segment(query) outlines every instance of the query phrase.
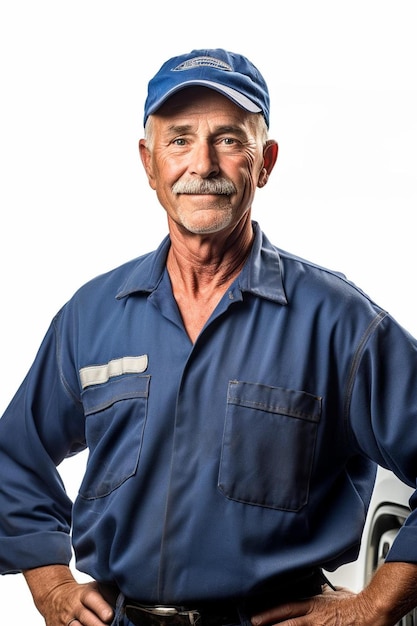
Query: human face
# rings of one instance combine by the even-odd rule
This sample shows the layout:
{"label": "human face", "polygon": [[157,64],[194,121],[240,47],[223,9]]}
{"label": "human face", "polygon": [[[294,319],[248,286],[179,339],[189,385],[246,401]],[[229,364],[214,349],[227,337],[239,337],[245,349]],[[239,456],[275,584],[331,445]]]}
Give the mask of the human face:
{"label": "human face", "polygon": [[256,187],[265,184],[267,176],[264,160],[264,145],[259,116],[248,113],[217,92],[204,88],[188,88],[171,97],[150,120],[151,127],[147,141],[141,140],[140,145],[141,155],[151,187],[156,191],[159,201],[167,212],[170,224],[191,233],[204,235],[232,229],[245,217],[249,215]]}

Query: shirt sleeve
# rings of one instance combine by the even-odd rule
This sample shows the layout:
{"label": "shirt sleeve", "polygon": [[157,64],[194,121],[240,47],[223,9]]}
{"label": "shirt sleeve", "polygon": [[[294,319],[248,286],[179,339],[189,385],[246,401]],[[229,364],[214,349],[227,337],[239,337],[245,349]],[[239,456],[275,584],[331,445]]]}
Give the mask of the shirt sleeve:
{"label": "shirt sleeve", "polygon": [[72,503],[67,495],[57,468],[61,460],[85,448],[83,418],[81,406],[65,384],[57,356],[59,352],[53,323],[40,348],[32,367],[0,421],[0,464],[2,476],[0,483],[0,574],[11,573],[50,564],[68,564],[72,556],[70,536]]}
{"label": "shirt sleeve", "polygon": [[[416,488],[417,478],[417,341],[387,314],[363,342],[355,357],[351,380],[352,393],[348,397],[347,415],[354,435],[361,451],[380,465],[390,470],[402,481],[412,487]],[[411,512],[405,524],[399,532],[387,558],[388,561],[417,562],[417,491],[410,500]]]}

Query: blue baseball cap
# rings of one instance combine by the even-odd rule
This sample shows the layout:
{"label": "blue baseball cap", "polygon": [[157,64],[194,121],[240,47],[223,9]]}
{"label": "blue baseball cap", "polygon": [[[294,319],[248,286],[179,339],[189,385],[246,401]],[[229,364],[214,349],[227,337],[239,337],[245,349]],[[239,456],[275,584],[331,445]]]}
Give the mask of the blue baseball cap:
{"label": "blue baseball cap", "polygon": [[167,99],[177,92],[185,88],[198,85],[207,87],[217,91],[224,95],[240,107],[252,113],[262,113],[269,128],[269,94],[266,82],[256,67],[244,56],[221,49],[202,49],[172,58],[164,63],[154,77],[148,83],[148,95],[145,103],[144,116],[144,126],[149,116],[156,112]]}

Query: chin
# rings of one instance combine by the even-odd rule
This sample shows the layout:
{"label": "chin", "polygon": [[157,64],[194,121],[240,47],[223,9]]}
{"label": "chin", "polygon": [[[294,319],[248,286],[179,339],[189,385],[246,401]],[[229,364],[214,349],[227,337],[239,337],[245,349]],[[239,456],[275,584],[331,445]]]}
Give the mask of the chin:
{"label": "chin", "polygon": [[199,220],[192,220],[184,219],[180,220],[180,224],[188,231],[194,234],[214,234],[223,230],[231,226],[233,220],[233,216],[231,212],[228,211],[224,213],[218,214],[213,219]]}

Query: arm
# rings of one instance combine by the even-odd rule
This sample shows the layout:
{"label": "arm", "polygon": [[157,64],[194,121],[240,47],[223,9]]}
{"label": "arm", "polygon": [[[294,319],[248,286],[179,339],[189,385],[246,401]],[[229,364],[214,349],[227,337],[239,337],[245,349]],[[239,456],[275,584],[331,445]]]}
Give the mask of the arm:
{"label": "arm", "polygon": [[72,505],[57,468],[64,458],[85,448],[85,423],[82,408],[62,377],[57,356],[60,352],[53,325],[51,325],[31,369],[0,420],[0,464],[2,475],[0,486],[0,574],[6,574],[26,570],[53,563],[68,565],[72,557],[70,532],[71,528]]}
{"label": "arm", "polygon": [[104,626],[112,621],[113,613],[112,608],[99,593],[97,583],[93,582],[84,584],[78,583],[74,578],[68,566],[60,565],[51,565],[23,571],[24,575],[33,597],[35,605],[44,618],[47,626],[66,626],[74,618],[78,622],[84,626]]}
{"label": "arm", "polygon": [[285,604],[252,617],[252,626],[264,626],[268,624],[287,623],[293,626],[314,626],[318,624],[325,626],[393,626],[404,616],[417,605],[417,564],[393,562],[389,562],[382,565],[377,571],[368,586],[359,593],[355,594],[345,589],[339,588],[335,591],[326,587],[323,594],[307,600]]}

